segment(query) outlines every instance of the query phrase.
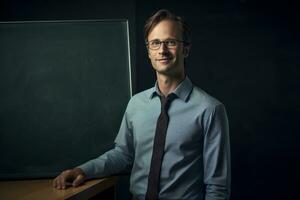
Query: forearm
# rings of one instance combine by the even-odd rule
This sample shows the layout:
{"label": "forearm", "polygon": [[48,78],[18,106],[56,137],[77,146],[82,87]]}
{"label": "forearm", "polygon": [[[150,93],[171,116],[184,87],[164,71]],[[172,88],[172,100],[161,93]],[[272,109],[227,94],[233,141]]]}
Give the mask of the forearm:
{"label": "forearm", "polygon": [[109,176],[114,174],[130,172],[130,171],[132,164],[132,157],[124,152],[123,152],[121,148],[116,146],[115,148],[107,152],[95,159],[89,161],[77,167],[81,169],[82,169],[85,174],[86,174],[87,178],[102,177]]}

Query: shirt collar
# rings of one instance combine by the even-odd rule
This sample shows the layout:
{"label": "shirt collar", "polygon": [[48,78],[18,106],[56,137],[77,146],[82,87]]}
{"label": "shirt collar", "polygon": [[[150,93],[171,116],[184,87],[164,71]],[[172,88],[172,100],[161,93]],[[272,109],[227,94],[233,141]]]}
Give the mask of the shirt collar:
{"label": "shirt collar", "polygon": [[[192,90],[193,86],[193,85],[190,79],[186,76],[185,78],[177,87],[172,93],[176,94],[176,96],[184,101],[187,101],[190,94]],[[155,86],[150,90],[149,95],[148,94],[149,99],[151,99],[156,96],[160,96],[162,95],[158,87],[158,84],[156,80]]]}

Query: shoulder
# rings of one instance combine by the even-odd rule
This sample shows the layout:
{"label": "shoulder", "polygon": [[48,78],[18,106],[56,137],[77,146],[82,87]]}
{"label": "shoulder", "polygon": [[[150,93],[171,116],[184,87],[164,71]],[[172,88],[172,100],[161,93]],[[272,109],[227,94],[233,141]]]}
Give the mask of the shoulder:
{"label": "shoulder", "polygon": [[196,104],[198,109],[197,109],[201,114],[201,123],[203,127],[207,127],[208,124],[213,120],[215,120],[223,124],[225,128],[228,123],[226,111],[224,104],[214,97],[207,93],[203,90],[195,86],[194,86],[193,90],[191,94],[191,101]]}
{"label": "shoulder", "polygon": [[220,106],[224,106],[220,101],[206,92],[200,88],[196,86],[193,86],[193,90],[190,96],[190,100],[195,103],[196,103],[200,106],[205,109],[213,109]]}
{"label": "shoulder", "polygon": [[147,103],[148,103],[151,96],[154,90],[155,90],[153,86],[152,88],[150,88],[146,90],[140,92],[132,96],[128,104],[127,109],[127,110],[131,110],[140,106],[142,106]]}
{"label": "shoulder", "polygon": [[149,99],[152,94],[154,90],[154,87],[153,87],[151,88],[150,88],[146,90],[140,92],[136,94],[131,97],[130,102],[136,102],[149,100]]}

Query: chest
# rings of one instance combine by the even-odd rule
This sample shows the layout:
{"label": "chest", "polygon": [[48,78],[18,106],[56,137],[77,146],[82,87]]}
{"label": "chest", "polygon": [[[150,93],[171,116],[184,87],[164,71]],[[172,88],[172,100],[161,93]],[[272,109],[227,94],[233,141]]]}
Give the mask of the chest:
{"label": "chest", "polygon": [[[192,105],[177,102],[170,107],[168,111],[169,118],[169,122],[166,136],[165,151],[171,151],[175,149],[180,151],[182,150],[186,151],[191,149],[199,148],[203,137],[203,129],[200,122],[201,120],[201,113]],[[139,109],[136,113],[132,119],[134,142],[134,144],[137,149],[142,148],[152,148],[153,144],[153,140],[155,135],[157,121],[160,114],[160,105],[158,101],[158,104],[154,106],[144,106]]]}

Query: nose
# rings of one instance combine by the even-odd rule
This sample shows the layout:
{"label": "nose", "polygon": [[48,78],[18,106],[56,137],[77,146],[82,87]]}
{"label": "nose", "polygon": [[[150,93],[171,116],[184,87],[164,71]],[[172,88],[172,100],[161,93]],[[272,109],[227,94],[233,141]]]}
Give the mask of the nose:
{"label": "nose", "polygon": [[164,53],[168,51],[168,48],[165,42],[162,42],[160,48],[159,49],[159,53]]}

